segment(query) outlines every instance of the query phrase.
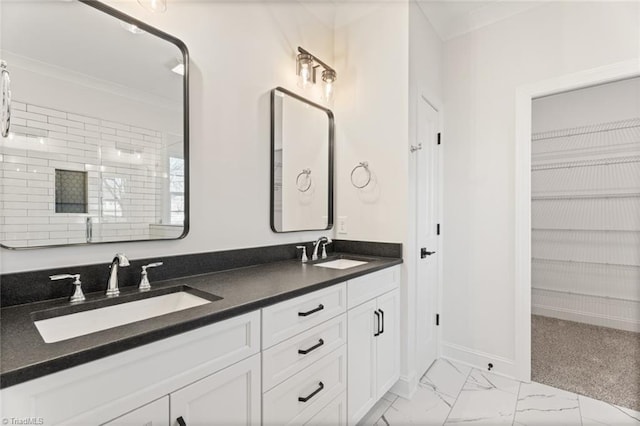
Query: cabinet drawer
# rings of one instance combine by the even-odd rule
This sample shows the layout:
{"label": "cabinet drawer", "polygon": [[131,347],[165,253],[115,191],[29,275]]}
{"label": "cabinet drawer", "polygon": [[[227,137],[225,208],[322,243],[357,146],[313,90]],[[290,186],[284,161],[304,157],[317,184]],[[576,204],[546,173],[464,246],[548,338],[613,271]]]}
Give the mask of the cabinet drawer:
{"label": "cabinet drawer", "polygon": [[[346,390],[346,347],[343,346],[321,359],[311,366],[295,375],[263,395],[263,425],[303,424],[312,418],[337,396]],[[307,398],[306,402],[300,400]]]}
{"label": "cabinet drawer", "polygon": [[268,348],[293,336],[340,314],[346,312],[346,284],[343,283],[308,294],[262,309],[262,319],[263,323],[262,344],[263,349]]}
{"label": "cabinet drawer", "polygon": [[348,308],[350,309],[358,305],[374,298],[382,294],[399,287],[400,277],[400,265],[392,267],[363,276],[348,281],[347,291],[348,295]]}
{"label": "cabinet drawer", "polygon": [[346,393],[343,393],[332,401],[309,420],[309,421],[303,424],[306,426],[325,426],[329,425],[334,426],[345,426],[347,421],[346,407],[347,401]]}
{"label": "cabinet drawer", "polygon": [[346,313],[341,315],[295,336],[268,349],[263,352],[263,391],[267,391],[296,373],[311,365],[324,356],[346,343]]}

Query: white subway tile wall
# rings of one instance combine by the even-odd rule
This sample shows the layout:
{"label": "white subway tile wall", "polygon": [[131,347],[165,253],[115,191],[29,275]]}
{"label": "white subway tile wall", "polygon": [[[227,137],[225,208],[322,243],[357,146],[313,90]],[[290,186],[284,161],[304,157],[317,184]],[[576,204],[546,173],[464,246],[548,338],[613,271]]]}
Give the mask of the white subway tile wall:
{"label": "white subway tile wall", "polygon": [[[168,162],[166,146],[161,132],[20,102],[13,100],[11,135],[0,140],[0,241],[7,246],[20,247],[88,242],[87,219],[91,220],[92,242],[148,239],[157,236],[157,232],[150,232],[150,225],[159,224],[169,215],[162,210],[168,196]],[[86,172],[88,184],[88,213],[55,213],[55,169]]]}

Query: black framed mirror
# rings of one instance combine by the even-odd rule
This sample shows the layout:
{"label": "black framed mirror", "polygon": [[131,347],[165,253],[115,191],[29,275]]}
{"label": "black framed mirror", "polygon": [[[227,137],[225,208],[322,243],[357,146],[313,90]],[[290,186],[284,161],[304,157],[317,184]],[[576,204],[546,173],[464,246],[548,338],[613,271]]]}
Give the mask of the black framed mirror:
{"label": "black framed mirror", "polygon": [[189,57],[186,45],[181,40],[94,0],[51,0],[46,2],[0,1],[0,56],[11,76],[11,124],[7,136],[0,139],[0,193],[6,194],[0,220],[0,243],[10,249],[113,242],[176,239],[186,237],[189,227]]}
{"label": "black framed mirror", "polygon": [[274,232],[287,232],[331,229],[333,225],[334,139],[334,117],[331,111],[281,87],[271,90],[271,227]]}

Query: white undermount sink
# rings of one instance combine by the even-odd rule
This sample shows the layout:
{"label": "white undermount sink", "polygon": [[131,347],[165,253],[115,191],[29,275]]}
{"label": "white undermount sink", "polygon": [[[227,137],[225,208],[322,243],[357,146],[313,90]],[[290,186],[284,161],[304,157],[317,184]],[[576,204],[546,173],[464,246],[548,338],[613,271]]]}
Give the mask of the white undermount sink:
{"label": "white undermount sink", "polygon": [[335,269],[346,269],[357,266],[363,265],[369,262],[364,261],[354,260],[348,259],[338,259],[330,261],[321,263],[314,264],[314,266]]}
{"label": "white undermount sink", "polygon": [[58,316],[51,318],[34,321],[36,327],[46,343],[51,343],[65,340],[155,317],[209,303],[212,301],[184,291],[176,292],[118,304],[95,309]]}

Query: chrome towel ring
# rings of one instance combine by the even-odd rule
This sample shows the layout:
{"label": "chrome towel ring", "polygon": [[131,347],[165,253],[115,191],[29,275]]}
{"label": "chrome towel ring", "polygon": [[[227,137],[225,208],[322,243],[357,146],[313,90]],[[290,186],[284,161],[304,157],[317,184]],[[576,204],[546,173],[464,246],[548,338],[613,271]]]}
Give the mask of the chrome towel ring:
{"label": "chrome towel ring", "polygon": [[[306,192],[310,189],[312,182],[311,173],[311,169],[303,169],[297,176],[296,181],[296,185],[299,192]],[[300,180],[304,176],[304,180]]]}
{"label": "chrome towel ring", "polygon": [[[351,176],[351,182],[354,187],[360,189],[362,189],[369,185],[371,181],[371,172],[369,168],[368,162],[364,161],[366,162],[361,162],[356,166],[352,169]],[[366,182],[362,185],[358,185],[354,180],[354,173],[360,168],[362,168],[366,173],[367,177]]]}
{"label": "chrome towel ring", "polygon": [[0,82],[1,102],[2,108],[0,111],[0,133],[2,137],[7,137],[9,133],[11,112],[11,102],[10,79],[10,75],[7,69],[7,63],[4,61],[0,61]]}

